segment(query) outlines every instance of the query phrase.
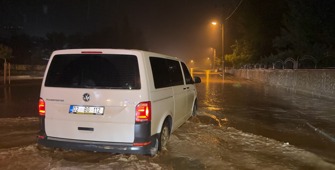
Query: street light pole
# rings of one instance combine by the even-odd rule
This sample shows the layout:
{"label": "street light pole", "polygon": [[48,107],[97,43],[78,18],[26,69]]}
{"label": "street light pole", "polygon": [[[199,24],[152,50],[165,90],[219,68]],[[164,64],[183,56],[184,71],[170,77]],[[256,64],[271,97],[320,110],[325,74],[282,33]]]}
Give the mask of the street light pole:
{"label": "street light pole", "polygon": [[[224,51],[225,53],[224,44],[224,36],[225,38],[224,33],[224,24],[222,20],[221,22],[221,43],[222,47],[221,48],[222,52],[221,50],[222,56],[222,73],[224,75],[222,75],[224,79],[225,67],[225,56]],[[212,25],[217,25],[217,22],[212,22]]]}
{"label": "street light pole", "polygon": [[222,21],[221,26],[221,30],[222,38],[221,36],[222,42],[221,41],[222,47],[222,75],[224,79],[225,67],[225,55],[224,51],[225,53],[224,44],[224,24]]}
{"label": "street light pole", "polygon": [[[224,79],[225,67],[225,57],[224,52],[225,54],[224,45],[224,37],[225,39],[224,33],[225,29],[224,31],[224,21],[228,21],[238,9],[242,3],[243,1],[244,0],[239,0],[239,2],[235,9],[224,19],[222,14],[221,20],[222,40],[222,69],[223,77]],[[216,22],[212,22],[213,25],[216,25]]]}
{"label": "street light pole", "polygon": [[214,71],[216,68],[216,61],[215,63],[216,59],[215,61],[216,53],[216,49],[214,48],[212,48],[213,52],[213,63],[212,66]]}

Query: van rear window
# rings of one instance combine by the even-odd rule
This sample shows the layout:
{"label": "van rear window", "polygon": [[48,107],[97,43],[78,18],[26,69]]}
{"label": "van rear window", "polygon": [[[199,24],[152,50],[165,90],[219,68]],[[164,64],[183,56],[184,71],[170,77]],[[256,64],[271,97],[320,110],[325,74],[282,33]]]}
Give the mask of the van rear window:
{"label": "van rear window", "polygon": [[126,55],[104,54],[68,54],[66,55],[55,55],[51,62],[47,75],[45,83],[45,86],[50,87],[80,88],[89,88],[124,89],[141,89],[139,71],[137,57],[133,55]]}

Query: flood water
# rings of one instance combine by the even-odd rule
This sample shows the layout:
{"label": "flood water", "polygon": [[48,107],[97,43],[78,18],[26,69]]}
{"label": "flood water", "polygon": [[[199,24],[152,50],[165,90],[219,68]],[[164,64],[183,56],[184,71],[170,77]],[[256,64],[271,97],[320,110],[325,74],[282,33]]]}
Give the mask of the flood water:
{"label": "flood water", "polygon": [[335,110],[333,106],[333,101],[319,98],[304,94],[298,94],[294,92],[245,80],[239,80],[230,76],[226,76],[224,82],[219,75],[211,75],[207,78],[202,76],[203,83],[197,85],[199,105],[198,116],[191,118],[181,127],[173,133],[168,144],[168,150],[164,151],[153,157],[137,155],[131,155],[50,149],[38,147],[35,142],[35,137],[38,130],[37,103],[39,96],[40,81],[24,81],[18,82],[9,87],[0,86],[0,136],[0,163],[0,169],[335,169],[335,145],[333,140],[335,129]]}
{"label": "flood water", "polygon": [[39,99],[39,96],[41,84],[42,80],[15,80],[17,81],[12,81],[10,86],[5,86],[4,87],[3,82],[0,81],[0,118],[17,117],[30,117],[37,116],[38,111],[37,108],[37,103]]}

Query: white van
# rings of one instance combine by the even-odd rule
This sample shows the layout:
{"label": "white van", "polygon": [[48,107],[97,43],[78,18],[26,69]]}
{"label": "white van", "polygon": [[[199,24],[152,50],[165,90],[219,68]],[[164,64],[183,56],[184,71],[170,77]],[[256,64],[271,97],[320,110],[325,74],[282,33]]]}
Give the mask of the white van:
{"label": "white van", "polygon": [[41,122],[41,130],[38,136],[38,144],[50,147],[119,153],[149,154],[154,155],[157,151],[165,148],[170,134],[185,122],[188,118],[196,113],[197,103],[197,92],[194,84],[202,82],[199,77],[192,78],[185,64],[177,58],[150,52],[135,50],[107,49],[72,49],[68,50],[61,50],[53,52],[49,61],[42,83],[39,104],[39,114]]}

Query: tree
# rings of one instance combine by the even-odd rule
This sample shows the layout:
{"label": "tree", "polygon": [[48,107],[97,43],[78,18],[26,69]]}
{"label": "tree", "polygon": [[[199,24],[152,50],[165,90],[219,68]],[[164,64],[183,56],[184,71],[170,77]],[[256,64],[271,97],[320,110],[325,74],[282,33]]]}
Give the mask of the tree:
{"label": "tree", "polygon": [[254,53],[254,51],[251,47],[249,42],[244,41],[238,42],[240,41],[236,41],[234,45],[232,46],[233,52],[232,54],[226,55],[226,60],[234,65],[232,66],[235,67],[240,67],[245,64],[249,63]]}
{"label": "tree", "polygon": [[63,49],[65,46],[67,41],[67,37],[64,33],[58,32],[50,32],[52,33],[47,33],[46,36],[47,37],[46,44],[48,49],[52,51],[60,49]]}
{"label": "tree", "polygon": [[142,32],[137,28],[131,25],[131,24],[126,16],[123,16],[123,19],[117,18],[110,23],[104,27],[96,31],[89,34],[75,34],[67,36],[67,43],[66,47],[69,48],[113,48],[136,49],[140,49],[145,50],[145,44]]}
{"label": "tree", "polygon": [[86,47],[103,48],[117,48],[132,49],[136,49],[134,48],[145,50],[145,46],[143,37],[141,31],[135,27],[132,26],[129,22],[128,18],[124,17],[123,19],[116,20],[113,24],[107,27],[105,27],[98,31],[90,34],[84,38],[86,43],[82,44]]}
{"label": "tree", "polygon": [[33,44],[30,36],[25,34],[15,34],[10,37],[8,45],[12,48],[13,52],[12,54],[13,58],[13,61],[11,62],[15,62],[17,64],[22,63],[29,63],[31,59],[31,50],[33,46]]}
{"label": "tree", "polygon": [[[249,1],[244,1],[240,8],[238,13],[231,18],[228,23],[228,34],[229,36],[227,42],[233,43],[232,47],[233,53],[227,56],[227,57],[232,59],[227,61],[233,61],[235,66],[244,64],[249,63],[256,63],[260,61],[264,56],[268,56],[275,52],[275,51],[272,45],[272,42],[275,37],[280,35],[280,30],[282,14],[285,9],[285,1],[279,0],[266,1],[264,0],[247,0]],[[240,55],[248,55],[246,56],[238,56]],[[230,57],[238,57],[235,59]]]}
{"label": "tree", "polygon": [[4,83],[6,83],[6,79],[7,73],[6,75],[7,67],[7,61],[10,57],[11,59],[12,53],[12,49],[9,47],[2,44],[0,44],[0,58],[4,60]]}
{"label": "tree", "polygon": [[11,59],[12,53],[12,49],[9,47],[2,44],[0,44],[0,58],[4,60],[4,62],[5,64],[10,57]]}
{"label": "tree", "polygon": [[293,1],[287,1],[288,7],[288,12],[284,14],[283,21],[283,26],[281,30],[281,35],[276,38],[273,42],[273,46],[277,51],[276,58],[286,59],[284,58],[291,57],[297,59],[306,55],[313,56],[319,62],[328,58],[328,60],[330,56],[334,57],[335,31],[335,25],[333,21],[335,20],[335,1],[319,0],[295,0]]}

